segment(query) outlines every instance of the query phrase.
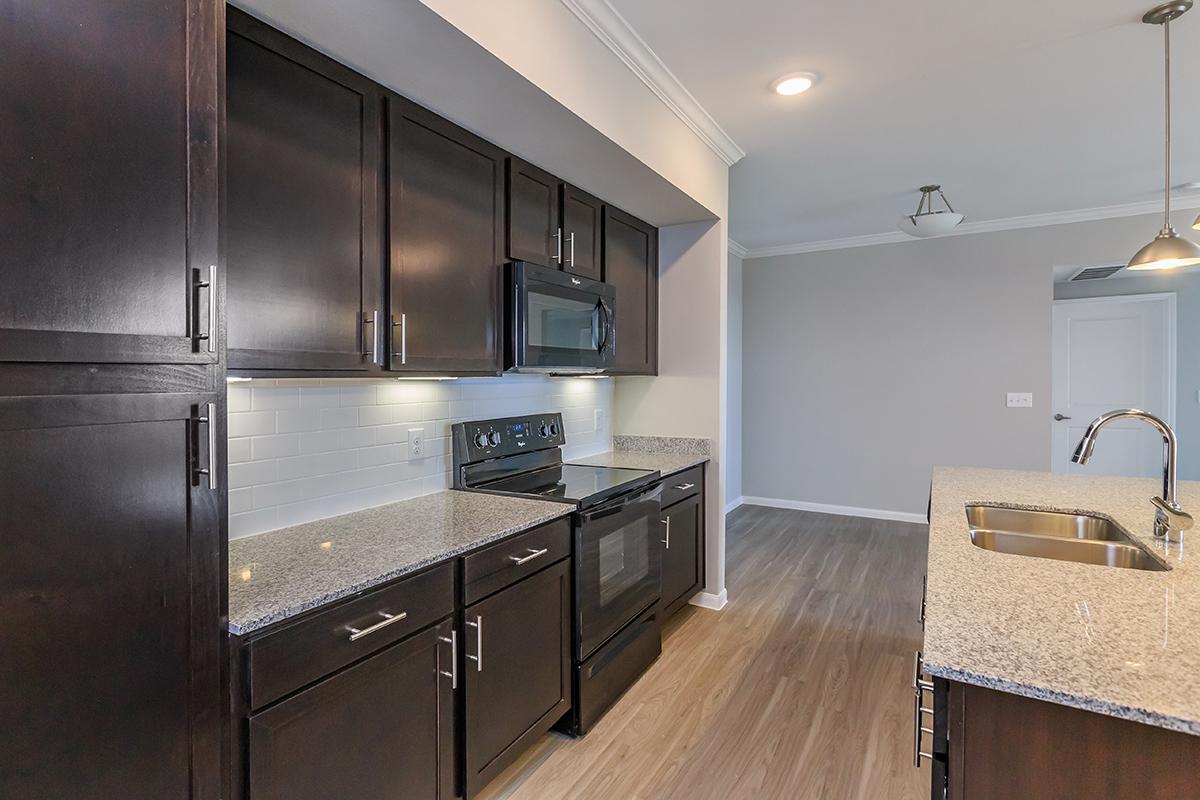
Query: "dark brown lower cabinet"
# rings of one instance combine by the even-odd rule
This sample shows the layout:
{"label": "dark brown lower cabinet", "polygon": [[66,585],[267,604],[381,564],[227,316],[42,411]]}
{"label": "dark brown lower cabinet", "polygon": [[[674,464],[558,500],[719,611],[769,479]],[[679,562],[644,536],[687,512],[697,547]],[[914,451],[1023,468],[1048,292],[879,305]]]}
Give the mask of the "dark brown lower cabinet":
{"label": "dark brown lower cabinet", "polygon": [[466,795],[471,798],[569,710],[571,694],[570,559],[566,559],[489,597],[466,608],[462,648],[465,654],[464,670],[466,746]]}
{"label": "dark brown lower cabinet", "polygon": [[0,716],[6,731],[0,753],[0,798],[89,800],[214,800],[221,796],[224,634],[222,612],[224,541],[220,493],[198,470],[214,467],[207,428],[212,419],[218,459],[224,439],[220,395],[182,392],[169,394],[2,397],[0,403],[0,611]]}
{"label": "dark brown lower cabinet", "polygon": [[452,656],[452,623],[448,619],[249,717],[249,787],[252,800],[333,800],[338,797],[363,800],[442,800],[454,797],[455,721]]}
{"label": "dark brown lower cabinet", "polygon": [[683,607],[693,595],[703,587],[703,568],[704,525],[703,514],[703,494],[693,495],[664,509],[662,516],[663,521],[661,599],[664,619]]}
{"label": "dark brown lower cabinet", "polygon": [[[1200,797],[1200,778],[1195,765],[1200,764],[1200,737],[1058,704],[939,678],[934,680],[934,776],[931,795],[935,800],[1086,800],[1161,800]],[[927,733],[922,748],[930,746]]]}

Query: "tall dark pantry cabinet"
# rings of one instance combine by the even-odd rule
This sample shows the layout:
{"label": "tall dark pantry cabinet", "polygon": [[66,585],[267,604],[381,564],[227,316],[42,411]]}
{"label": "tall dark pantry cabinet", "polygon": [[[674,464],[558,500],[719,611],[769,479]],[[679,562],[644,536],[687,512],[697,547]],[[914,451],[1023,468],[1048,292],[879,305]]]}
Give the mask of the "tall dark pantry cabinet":
{"label": "tall dark pantry cabinet", "polygon": [[225,6],[213,0],[168,0],[119,4],[80,0],[0,0],[0,104],[5,122],[0,144],[0,529],[0,718],[6,731],[0,753],[0,797],[36,800],[214,800],[222,795],[225,571],[225,426],[219,157]]}

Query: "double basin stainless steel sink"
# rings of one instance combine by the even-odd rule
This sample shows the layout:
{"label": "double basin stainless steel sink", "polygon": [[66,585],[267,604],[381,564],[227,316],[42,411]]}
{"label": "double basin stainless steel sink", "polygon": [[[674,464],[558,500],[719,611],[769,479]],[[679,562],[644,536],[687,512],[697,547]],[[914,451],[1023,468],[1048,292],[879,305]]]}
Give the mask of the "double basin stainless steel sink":
{"label": "double basin stainless steel sink", "polygon": [[975,546],[997,552],[1140,570],[1162,571],[1170,568],[1140,546],[1118,525],[1108,518],[1092,514],[1020,509],[996,505],[975,504],[966,506],[966,511],[971,540]]}

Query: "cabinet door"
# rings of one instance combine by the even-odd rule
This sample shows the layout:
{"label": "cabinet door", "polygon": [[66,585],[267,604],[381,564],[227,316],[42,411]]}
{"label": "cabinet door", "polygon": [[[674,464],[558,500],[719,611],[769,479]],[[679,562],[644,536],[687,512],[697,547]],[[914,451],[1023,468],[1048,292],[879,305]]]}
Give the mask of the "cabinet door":
{"label": "cabinet door", "polygon": [[602,275],[602,220],[603,204],[596,198],[565,183],[562,188],[562,228],[564,241],[563,267],[566,271],[595,280],[600,280]]}
{"label": "cabinet door", "polygon": [[570,559],[564,560],[466,609],[464,627],[466,731],[466,786],[468,798],[481,789],[569,710],[571,692]]}
{"label": "cabinet door", "polygon": [[[222,682],[224,549],[221,497],[196,470],[215,467],[208,450],[207,402],[220,403],[219,395],[169,395],[0,398],[0,451],[9,455],[0,464],[0,677],[0,717],[11,730],[0,753],[0,797],[87,800],[217,800],[221,787]],[[225,434],[218,405],[214,435],[219,459]]]}
{"label": "cabinet door", "polygon": [[560,182],[555,176],[510,156],[507,160],[507,257],[514,261],[524,261],[552,268],[561,268],[562,248],[559,220],[559,202]]}
{"label": "cabinet door", "polygon": [[683,607],[687,602],[702,586],[703,518],[702,494],[693,496],[665,509],[663,513],[662,592],[661,601],[666,617]]}
{"label": "cabinet door", "polygon": [[227,48],[227,212],[229,368],[269,370],[368,370],[378,347],[374,327],[381,297],[383,248],[378,206],[381,178],[380,97],[374,83],[241,12],[230,9]]}
{"label": "cabinet door", "polygon": [[0,139],[0,229],[5,232],[0,257],[0,361],[167,363],[215,363],[218,321],[203,289],[218,265],[217,224],[218,55],[222,48],[224,4],[208,0],[166,0],[123,10],[91,0],[0,0],[0,45],[4,66],[0,87],[0,105],[4,110],[4,135]]}
{"label": "cabinet door", "polygon": [[390,270],[390,369],[437,374],[498,374],[502,369],[500,289],[504,247],[504,154],[500,149],[401,97],[388,95]]}
{"label": "cabinet door", "polygon": [[438,800],[454,798],[454,692],[452,686],[451,622],[447,621],[410,638],[249,718],[250,800],[330,800],[337,797],[358,800]]}
{"label": "cabinet door", "polygon": [[657,310],[658,306],[657,229],[611,206],[605,206],[603,214],[604,280],[616,287],[616,302],[615,364],[611,372],[626,374],[657,374]]}

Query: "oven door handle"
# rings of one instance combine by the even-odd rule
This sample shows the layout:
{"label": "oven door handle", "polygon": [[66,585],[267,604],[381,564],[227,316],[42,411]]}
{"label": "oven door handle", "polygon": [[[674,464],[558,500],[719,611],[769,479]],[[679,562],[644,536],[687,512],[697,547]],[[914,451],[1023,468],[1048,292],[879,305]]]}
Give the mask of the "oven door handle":
{"label": "oven door handle", "polygon": [[[605,518],[625,511],[631,506],[641,503],[660,500],[663,488],[660,482],[648,490],[633,496],[615,500],[591,510],[583,512],[582,521],[587,522]],[[647,514],[658,513],[658,509],[647,510]]]}

